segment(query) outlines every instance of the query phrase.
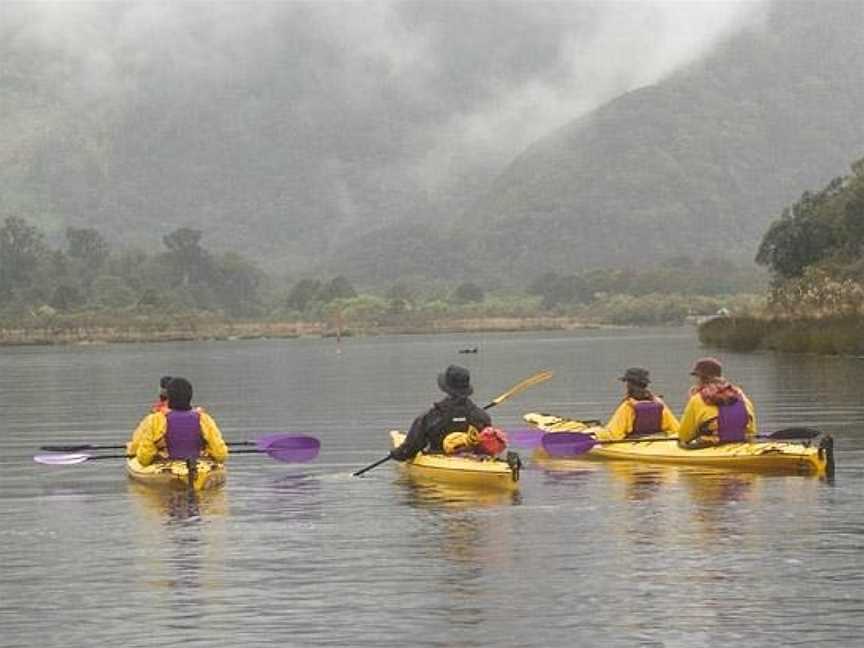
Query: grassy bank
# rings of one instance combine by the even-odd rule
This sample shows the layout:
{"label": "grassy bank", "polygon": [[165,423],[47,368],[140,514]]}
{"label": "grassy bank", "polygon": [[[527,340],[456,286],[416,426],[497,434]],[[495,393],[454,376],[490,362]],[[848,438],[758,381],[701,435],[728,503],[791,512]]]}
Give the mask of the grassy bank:
{"label": "grassy bank", "polygon": [[857,315],[828,318],[810,319],[789,319],[750,317],[739,317],[719,318],[708,321],[699,327],[699,339],[704,345],[739,351],[762,349],[789,352],[828,354],[864,354],[864,317]]}
{"label": "grassy bank", "polygon": [[[284,321],[240,321],[198,316],[158,318],[141,317],[126,319],[103,317],[77,318],[25,323],[19,322],[0,323],[0,346],[108,343],[124,343],[269,338],[292,338],[304,336],[333,336],[337,333],[332,322]],[[360,335],[503,332],[549,330],[568,330],[591,326],[571,317],[482,317],[477,318],[413,320],[397,323],[349,322],[340,332],[344,336]]]}

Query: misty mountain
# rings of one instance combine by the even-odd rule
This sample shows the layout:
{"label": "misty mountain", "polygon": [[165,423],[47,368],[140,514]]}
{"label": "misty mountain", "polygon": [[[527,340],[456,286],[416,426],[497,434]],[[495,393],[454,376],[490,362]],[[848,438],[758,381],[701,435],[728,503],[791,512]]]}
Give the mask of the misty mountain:
{"label": "misty mountain", "polygon": [[428,272],[428,259],[445,260],[449,276],[465,275],[467,258],[444,225],[458,221],[518,152],[542,135],[627,90],[653,82],[704,51],[754,13],[748,5],[498,1],[432,2],[62,3],[3,2],[0,11],[0,217],[19,216],[45,230],[57,245],[66,226],[97,228],[112,243],[161,249],[161,237],[181,226],[202,229],[206,247],[238,251],[272,270],[306,274],[343,265],[361,281],[399,273],[402,258],[418,273]]}
{"label": "misty mountain", "polygon": [[95,227],[112,243],[162,250],[162,237],[181,226],[202,229],[207,248],[238,251],[266,268],[295,276],[343,273],[358,285],[427,276],[456,281],[475,274],[481,279],[523,285],[547,269],[566,274],[590,265],[636,264],[677,255],[731,255],[750,260],[768,223],[803,191],[841,173],[864,151],[862,6],[852,2],[819,3],[383,2],[354,3],[2,3],[0,11],[0,218],[19,215],[45,230],[57,245],[66,226]]}
{"label": "misty mountain", "polygon": [[769,223],[809,188],[848,172],[849,164],[864,155],[864,4],[851,2],[813,3],[777,2],[763,25],[745,30],[718,47],[712,54],[661,82],[628,93],[537,141],[513,162],[466,215],[470,225],[466,233],[479,239],[474,254],[495,271],[512,276],[612,264],[635,267],[676,255],[751,260]]}

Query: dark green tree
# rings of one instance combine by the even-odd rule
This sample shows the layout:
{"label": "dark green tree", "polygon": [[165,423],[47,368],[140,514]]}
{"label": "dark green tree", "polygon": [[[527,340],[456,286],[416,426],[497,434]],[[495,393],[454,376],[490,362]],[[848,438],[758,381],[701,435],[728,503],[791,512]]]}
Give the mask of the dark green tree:
{"label": "dark green tree", "polygon": [[18,217],[8,217],[0,231],[0,295],[7,296],[16,290],[29,288],[34,285],[35,275],[40,262],[47,252],[42,233],[35,227]]}
{"label": "dark green tree", "polygon": [[263,275],[254,265],[236,253],[228,252],[218,262],[218,270],[219,284],[216,288],[216,298],[231,316],[252,315],[260,305],[259,288],[263,280]]}
{"label": "dark green tree", "polygon": [[67,247],[66,253],[70,258],[81,260],[94,276],[102,269],[110,254],[110,247],[100,233],[95,228],[80,228],[68,227],[66,231]]}
{"label": "dark green tree", "polygon": [[317,299],[322,288],[322,284],[319,280],[311,279],[303,279],[296,283],[289,294],[286,303],[288,307],[298,311],[303,311],[313,301]]}
{"label": "dark green tree", "polygon": [[757,263],[768,266],[774,273],[784,278],[800,277],[806,267],[823,259],[831,254],[837,241],[831,217],[829,213],[833,205],[831,200],[842,185],[842,179],[836,178],[824,190],[815,194],[806,191],[797,203],[790,209],[785,209],[780,219],[773,222],[761,243],[755,259]]}
{"label": "dark green tree", "polygon": [[346,277],[339,275],[334,278],[323,287],[320,292],[318,298],[327,303],[336,299],[349,299],[357,296],[357,292]]}
{"label": "dark green tree", "polygon": [[485,296],[485,292],[483,288],[471,282],[464,282],[457,287],[453,294],[453,301],[458,304],[478,303],[483,301]]}
{"label": "dark green tree", "polygon": [[210,254],[200,244],[203,234],[201,230],[182,227],[163,237],[163,242],[168,249],[168,261],[177,274],[175,285],[185,288],[196,288],[209,285],[213,270],[213,264]]}

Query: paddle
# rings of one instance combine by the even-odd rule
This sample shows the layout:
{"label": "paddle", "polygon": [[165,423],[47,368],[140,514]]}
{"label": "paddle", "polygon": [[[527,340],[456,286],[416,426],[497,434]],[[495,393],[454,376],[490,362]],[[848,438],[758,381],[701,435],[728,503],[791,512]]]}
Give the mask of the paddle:
{"label": "paddle", "polygon": [[[52,452],[62,452],[73,453],[96,450],[125,450],[127,445],[102,445],[80,444],[78,445],[46,445],[39,448],[40,450]],[[284,439],[299,438],[311,438],[300,435],[296,436],[281,434],[269,434],[254,440],[248,440],[232,442],[227,442],[226,445],[230,447],[241,446],[254,446],[259,449],[263,450],[273,443]]]}
{"label": "paddle", "polygon": [[497,405],[511,397],[531,387],[551,379],[554,375],[552,371],[544,370],[533,375],[518,383],[483,407],[485,411]]}
{"label": "paddle", "polygon": [[[231,454],[265,454],[276,461],[300,463],[308,461],[317,456],[320,448],[320,441],[313,437],[299,435],[297,436],[284,436],[280,439],[276,439],[263,448],[234,450]],[[131,455],[92,455],[84,453],[73,453],[71,454],[47,454],[34,456],[34,461],[46,465],[74,465],[94,460],[127,458]]]}
{"label": "paddle", "polygon": [[[565,457],[576,456],[587,452],[597,445],[605,445],[621,443],[678,442],[677,437],[647,437],[628,439],[601,441],[588,434],[577,432],[544,433],[541,443],[544,449],[550,456]],[[756,440],[797,440],[812,439],[819,435],[823,432],[814,428],[791,428],[764,435],[757,435]]]}
{"label": "paddle", "polygon": [[[532,375],[518,383],[494,399],[482,408],[487,410],[499,404],[505,400],[523,391],[528,388],[549,380],[554,375],[552,371],[544,370]],[[370,470],[390,460],[393,456],[389,455],[353,473],[353,476],[358,477]]]}

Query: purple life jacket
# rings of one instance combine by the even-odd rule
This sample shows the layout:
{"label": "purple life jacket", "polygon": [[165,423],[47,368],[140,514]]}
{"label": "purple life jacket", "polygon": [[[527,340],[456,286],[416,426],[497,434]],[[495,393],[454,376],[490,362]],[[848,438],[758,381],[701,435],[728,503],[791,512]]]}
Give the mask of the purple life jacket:
{"label": "purple life jacket", "polygon": [[182,411],[172,410],[166,414],[167,421],[166,444],[170,459],[198,459],[204,447],[199,412],[194,410]]}
{"label": "purple life jacket", "polygon": [[746,441],[746,429],[750,418],[745,403],[742,399],[738,399],[730,403],[718,406],[717,429],[718,443],[729,443]]}
{"label": "purple life jacket", "polygon": [[663,404],[654,400],[638,401],[631,403],[635,413],[635,419],[632,432],[627,436],[639,436],[657,434],[661,432],[661,427],[663,408]]}

